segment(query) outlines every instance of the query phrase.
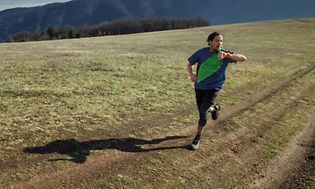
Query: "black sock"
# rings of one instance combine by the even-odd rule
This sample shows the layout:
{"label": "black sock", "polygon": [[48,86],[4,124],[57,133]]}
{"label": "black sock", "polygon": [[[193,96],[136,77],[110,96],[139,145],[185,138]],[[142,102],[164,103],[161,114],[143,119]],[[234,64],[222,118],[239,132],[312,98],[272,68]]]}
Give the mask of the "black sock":
{"label": "black sock", "polygon": [[199,140],[201,139],[201,134],[197,134],[195,138]]}

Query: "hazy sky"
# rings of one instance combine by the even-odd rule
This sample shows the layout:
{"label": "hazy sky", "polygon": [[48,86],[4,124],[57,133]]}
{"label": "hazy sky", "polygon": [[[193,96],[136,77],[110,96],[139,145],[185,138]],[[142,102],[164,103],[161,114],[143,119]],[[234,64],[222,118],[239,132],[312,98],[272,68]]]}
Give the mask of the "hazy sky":
{"label": "hazy sky", "polygon": [[0,0],[0,11],[6,9],[18,7],[27,7],[38,6],[47,4],[55,2],[62,2],[71,1],[69,0]]}

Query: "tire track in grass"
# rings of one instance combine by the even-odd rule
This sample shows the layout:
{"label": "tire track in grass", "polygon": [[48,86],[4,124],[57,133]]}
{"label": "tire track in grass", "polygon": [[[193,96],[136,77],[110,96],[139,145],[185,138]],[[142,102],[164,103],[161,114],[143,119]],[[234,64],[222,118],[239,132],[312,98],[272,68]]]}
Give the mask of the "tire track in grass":
{"label": "tire track in grass", "polygon": [[[207,175],[224,175],[224,177],[218,177],[215,184],[222,183],[213,188],[227,188],[232,187],[225,181],[239,175],[245,177],[252,170],[247,167],[256,165],[256,160],[260,158],[258,154],[254,154],[261,146],[257,140],[258,136],[263,137],[267,131],[269,131],[273,126],[277,126],[279,120],[285,115],[288,108],[296,105],[298,100],[303,98],[306,93],[311,89],[306,87],[306,89],[292,94],[295,98],[285,99],[273,105],[270,111],[260,113],[262,117],[271,117],[269,119],[256,123],[254,128],[243,127],[227,134],[227,133],[212,135],[209,142],[208,135],[204,136],[206,143],[204,144],[205,140],[203,140],[202,149],[199,151],[190,155],[184,154],[178,158],[174,157],[176,164],[170,168],[164,169],[168,165],[162,165],[160,172],[169,172],[170,175],[177,175],[189,181],[189,175],[193,175],[194,172],[198,172],[198,170],[202,170]],[[160,188],[174,188],[179,182],[179,181],[172,185],[163,185],[163,184],[153,187]],[[189,187],[207,187],[202,183],[198,183],[195,185],[189,185]],[[245,162],[242,160],[251,157],[251,162]],[[239,179],[232,184],[240,183],[243,180]],[[239,169],[230,169],[234,166],[239,167]],[[211,179],[207,181],[214,183]],[[168,157],[169,152],[164,156]],[[252,118],[248,119],[251,123]],[[250,164],[246,166],[245,164]]]}
{"label": "tire track in grass", "polygon": [[[307,164],[309,152],[310,154],[312,150],[314,156],[314,147],[312,147],[315,141],[315,106],[312,110],[312,115],[309,124],[297,135],[289,142],[283,152],[273,159],[270,163],[255,180],[251,183],[250,187],[253,188],[302,188],[306,187],[306,183],[304,183],[307,178],[303,178],[304,174],[315,177],[314,173],[310,172],[313,167],[314,170],[314,165]],[[310,159],[308,163],[313,163]]]}
{"label": "tire track in grass", "polygon": [[220,117],[216,123],[217,124],[219,124],[225,121],[238,114],[247,110],[254,105],[269,98],[283,88],[287,87],[288,86],[295,80],[311,72],[315,69],[315,63],[313,63],[313,64],[292,74],[292,76],[285,80],[281,81],[278,83],[269,87],[269,88],[252,95],[249,97],[248,101],[236,105],[230,108],[232,110],[226,112]]}

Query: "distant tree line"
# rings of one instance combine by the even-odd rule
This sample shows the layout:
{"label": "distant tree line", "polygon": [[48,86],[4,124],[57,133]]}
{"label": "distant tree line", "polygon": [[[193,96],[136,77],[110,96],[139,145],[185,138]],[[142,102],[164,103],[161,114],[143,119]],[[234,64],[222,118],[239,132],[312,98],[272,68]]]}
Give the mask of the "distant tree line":
{"label": "distant tree line", "polygon": [[20,32],[11,37],[8,42],[19,42],[34,41],[45,40],[66,39],[87,37],[91,37],[111,35],[129,34],[134,33],[146,32],[167,30],[178,29],[182,29],[198,27],[209,26],[210,24],[207,18],[197,17],[192,18],[136,18],[132,19],[116,20],[109,22],[102,23],[98,25],[90,26],[85,26],[75,27],[71,26],[53,27],[48,27],[45,31],[41,32],[35,31],[26,31]]}

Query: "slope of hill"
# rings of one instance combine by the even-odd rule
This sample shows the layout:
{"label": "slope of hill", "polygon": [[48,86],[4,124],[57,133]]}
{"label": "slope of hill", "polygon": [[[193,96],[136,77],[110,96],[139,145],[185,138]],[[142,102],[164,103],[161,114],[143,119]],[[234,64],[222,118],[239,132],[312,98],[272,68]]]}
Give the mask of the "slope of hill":
{"label": "slope of hill", "polygon": [[[315,28],[315,19],[300,19],[258,23],[225,25],[191,29],[82,39],[0,44],[0,171],[0,188],[216,188],[277,188],[281,186],[288,188],[314,188],[315,152],[314,144],[315,135],[314,118],[315,94],[314,65],[315,37],[312,32]],[[216,30],[224,34],[224,48],[247,55],[247,62],[229,65],[227,80],[217,99],[223,108],[218,121],[209,121],[203,136],[200,150],[191,151],[186,148],[194,136],[198,117],[192,85],[187,76],[187,57],[206,44],[205,40],[209,33]]]}
{"label": "slope of hill", "polygon": [[[64,3],[56,3],[38,7],[28,8],[20,8],[5,10],[0,12],[0,41],[5,39],[10,35],[22,31],[31,31],[35,30],[40,31],[44,30],[49,26],[74,25],[72,26],[85,25],[93,25],[116,19],[139,17],[189,17],[198,16],[210,18],[212,24],[219,24],[254,21],[260,20],[277,19],[305,17],[315,16],[313,9],[315,2],[311,0],[300,0],[302,1],[286,0],[271,1],[249,0],[238,1],[224,0],[219,1],[211,0],[207,1],[201,0],[192,1],[186,0],[132,0],[94,0],[90,1],[82,0],[75,0]],[[296,11],[296,7],[299,7],[299,11]]]}

